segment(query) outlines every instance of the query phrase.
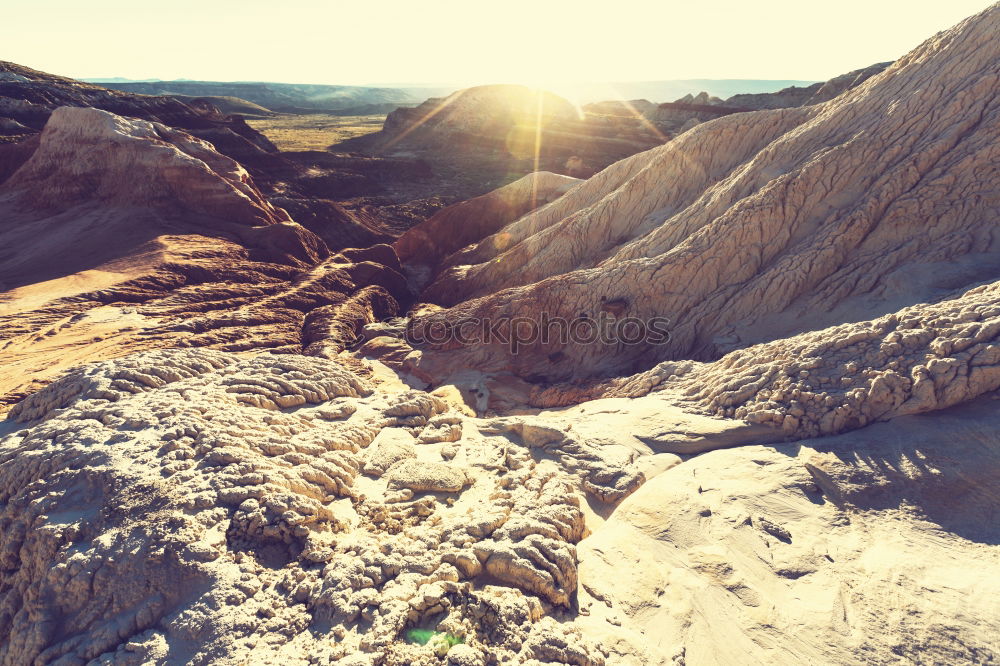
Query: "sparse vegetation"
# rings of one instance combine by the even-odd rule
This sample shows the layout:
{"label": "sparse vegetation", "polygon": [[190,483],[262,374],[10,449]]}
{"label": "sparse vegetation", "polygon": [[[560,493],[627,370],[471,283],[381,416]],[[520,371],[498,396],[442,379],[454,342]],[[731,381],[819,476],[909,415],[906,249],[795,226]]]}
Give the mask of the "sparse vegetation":
{"label": "sparse vegetation", "polygon": [[285,151],[324,150],[330,146],[349,139],[377,132],[381,129],[386,115],[341,116],[329,114],[278,114],[271,117],[247,119],[248,123],[267,137],[280,149]]}

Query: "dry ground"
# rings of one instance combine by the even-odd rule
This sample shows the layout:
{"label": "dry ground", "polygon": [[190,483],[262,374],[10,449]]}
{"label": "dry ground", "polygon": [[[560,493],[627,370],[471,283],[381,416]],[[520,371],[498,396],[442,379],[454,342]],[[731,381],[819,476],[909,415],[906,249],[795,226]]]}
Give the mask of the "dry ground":
{"label": "dry ground", "polygon": [[273,142],[280,149],[286,151],[325,150],[331,145],[356,137],[380,131],[386,115],[339,116],[327,114],[278,114],[267,118],[248,118],[247,122]]}

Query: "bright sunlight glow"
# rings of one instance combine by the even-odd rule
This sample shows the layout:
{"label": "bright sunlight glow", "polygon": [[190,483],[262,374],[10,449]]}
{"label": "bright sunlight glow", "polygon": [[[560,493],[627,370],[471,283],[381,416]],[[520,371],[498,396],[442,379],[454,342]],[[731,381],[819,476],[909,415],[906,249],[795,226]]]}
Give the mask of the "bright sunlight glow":
{"label": "bright sunlight glow", "polygon": [[697,78],[824,79],[877,62],[895,59],[931,35],[988,6],[986,0],[845,0],[820,5],[794,0],[679,2],[675,0],[512,0],[485,2],[475,0],[283,1],[184,0],[141,2],[118,0],[6,0],[0,25],[1,59],[67,76],[260,81],[353,84],[448,84],[521,83],[555,89],[583,81],[630,81]]}

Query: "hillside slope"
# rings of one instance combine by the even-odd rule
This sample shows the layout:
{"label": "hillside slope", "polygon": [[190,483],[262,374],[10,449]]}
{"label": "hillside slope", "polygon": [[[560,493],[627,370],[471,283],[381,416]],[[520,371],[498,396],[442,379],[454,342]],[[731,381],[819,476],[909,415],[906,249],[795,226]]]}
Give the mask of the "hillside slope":
{"label": "hillside slope", "polygon": [[706,123],[659,148],[622,160],[560,198],[445,260],[437,280],[423,292],[422,299],[448,308],[415,321],[424,328],[476,318],[504,322],[521,316],[538,322],[543,313],[572,323],[613,309],[615,318],[670,318],[670,339],[663,344],[572,344],[559,340],[526,345],[514,356],[503,343],[466,346],[447,343],[423,350],[427,361],[443,353],[443,367],[468,367],[548,380],[590,379],[626,375],[664,360],[714,361],[731,350],[837,324],[873,320],[918,303],[953,298],[970,289],[969,303],[988,298],[979,284],[1000,278],[997,239],[1000,204],[1000,47],[994,37],[1000,25],[1000,13],[995,8],[925,43],[881,74],[829,102],[815,106],[737,114]]}
{"label": "hillside slope", "polygon": [[274,349],[301,351],[322,337],[321,348],[342,347],[353,339],[356,326],[396,313],[397,300],[407,295],[394,253],[386,246],[334,255],[320,237],[291,220],[287,212],[267,201],[243,167],[193,136],[157,123],[128,119],[95,108],[62,107],[54,111],[29,158],[0,186],[0,363],[6,369],[0,382],[0,405],[8,404],[77,363],[163,346],[209,346],[233,350]]}

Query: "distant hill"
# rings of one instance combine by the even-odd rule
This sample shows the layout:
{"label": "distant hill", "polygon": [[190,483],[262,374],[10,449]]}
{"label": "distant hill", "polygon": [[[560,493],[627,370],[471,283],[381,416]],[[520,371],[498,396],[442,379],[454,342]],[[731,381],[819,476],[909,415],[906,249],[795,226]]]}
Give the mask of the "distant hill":
{"label": "distant hill", "polygon": [[336,111],[369,105],[397,105],[401,106],[417,104],[428,98],[449,93],[454,89],[448,88],[379,88],[375,87],[258,82],[169,81],[123,82],[105,79],[99,83],[108,88],[133,93],[151,95],[168,95],[184,98],[238,98],[272,111],[298,113],[325,112]]}
{"label": "distant hill", "polygon": [[189,104],[195,104],[199,102],[207,102],[215,106],[221,112],[225,114],[239,114],[251,117],[260,117],[274,115],[271,110],[247,100],[230,96],[205,96],[197,97],[186,95],[173,95],[173,97]]}
{"label": "distant hill", "polygon": [[772,93],[792,86],[805,87],[818,82],[813,80],[704,79],[680,79],[674,80],[627,82],[610,82],[576,85],[570,87],[550,86],[551,90],[583,104],[607,100],[616,97],[620,99],[645,99],[655,102],[664,102],[671,101],[689,94],[704,92],[711,96],[725,99],[737,94],[751,94]]}

